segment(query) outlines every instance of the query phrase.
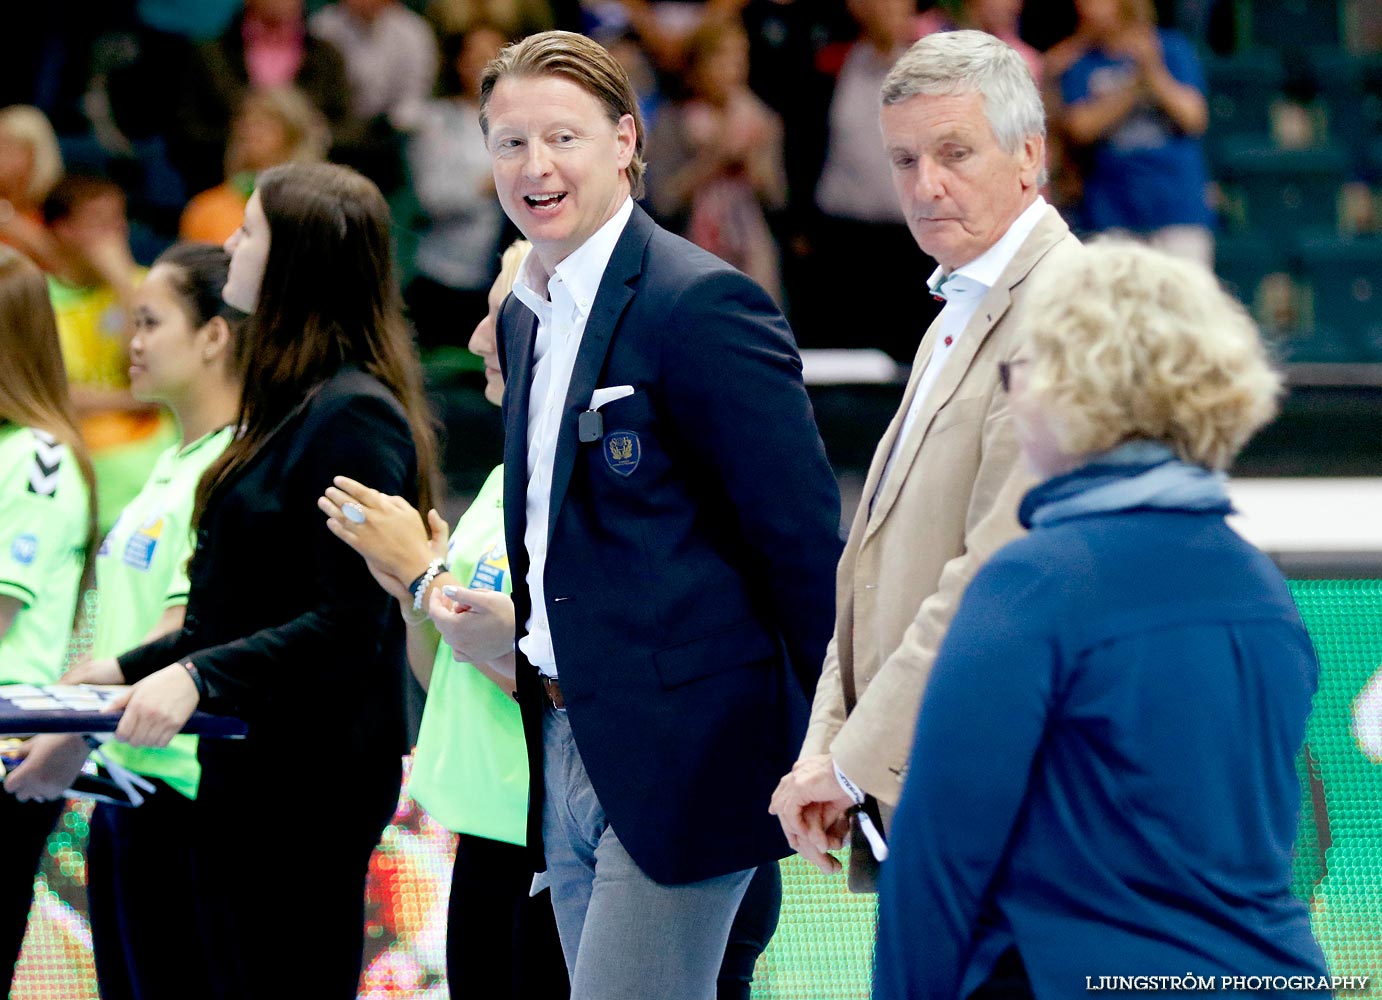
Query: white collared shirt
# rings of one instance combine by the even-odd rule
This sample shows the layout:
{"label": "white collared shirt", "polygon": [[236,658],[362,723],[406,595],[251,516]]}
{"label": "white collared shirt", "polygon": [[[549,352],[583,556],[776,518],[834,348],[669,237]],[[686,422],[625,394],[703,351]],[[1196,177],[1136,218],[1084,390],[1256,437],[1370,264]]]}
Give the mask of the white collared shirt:
{"label": "white collared shirt", "polygon": [[939,266],[927,281],[933,295],[939,288],[946,301],[932,333],[935,340],[929,360],[921,375],[901,429],[894,441],[873,499],[880,495],[903,443],[911,433],[923,404],[942,371],[947,360],[986,296],[1038,223],[1048,205],[1040,195],[1022,212],[998,241],[981,255],[947,275]]}
{"label": "white collared shirt", "polygon": [[554,274],[547,278],[535,253],[528,255],[513,287],[514,296],[538,317],[528,409],[526,519],[524,543],[530,561],[526,579],[531,597],[531,612],[518,645],[528,660],[549,677],[558,675],[549,627],[544,581],[548,541],[554,459],[567,394],[583,333],[608,262],[633,210],[633,201],[630,197],[595,234],[557,265]]}

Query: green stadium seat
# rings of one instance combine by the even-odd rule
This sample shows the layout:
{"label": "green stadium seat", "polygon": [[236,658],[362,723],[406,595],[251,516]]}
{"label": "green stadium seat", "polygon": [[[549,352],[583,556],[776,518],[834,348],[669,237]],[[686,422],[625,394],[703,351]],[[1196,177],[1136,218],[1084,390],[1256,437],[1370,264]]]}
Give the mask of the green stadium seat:
{"label": "green stadium seat", "polygon": [[1277,52],[1266,50],[1249,50],[1230,57],[1206,56],[1204,61],[1210,116],[1208,135],[1217,142],[1220,138],[1238,136],[1255,136],[1264,142],[1270,131],[1270,108],[1285,79],[1281,60]]}
{"label": "green stadium seat", "polygon": [[1356,157],[1363,155],[1370,143],[1382,136],[1382,54],[1352,54],[1336,48],[1313,49],[1308,56],[1309,72],[1318,89],[1318,96],[1324,107],[1332,140],[1350,147]]}
{"label": "green stadium seat", "polygon": [[1354,357],[1339,360],[1382,362],[1382,236],[1341,237],[1333,234],[1305,234],[1298,240],[1295,253],[1296,271],[1309,293],[1316,332],[1331,342],[1351,349]]}
{"label": "green stadium seat", "polygon": [[1250,24],[1249,34],[1253,45],[1285,49],[1297,48],[1303,46],[1337,46],[1341,44],[1341,4],[1336,0],[1253,0],[1250,4],[1238,6],[1247,13]]}
{"label": "green stadium seat", "polygon": [[1249,140],[1229,140],[1224,144],[1219,161],[1219,176],[1241,201],[1247,230],[1285,245],[1302,229],[1313,227],[1336,228],[1339,188],[1349,176],[1350,157],[1338,146],[1326,146],[1300,150],[1281,149]]}
{"label": "green stadium seat", "polygon": [[1363,152],[1362,156],[1361,173],[1375,184],[1382,183],[1382,136],[1371,141]]}
{"label": "green stadium seat", "polygon": [[1249,235],[1224,235],[1215,240],[1215,272],[1229,291],[1250,309],[1255,309],[1259,287],[1267,275],[1287,271],[1287,255],[1284,248],[1274,243]]}

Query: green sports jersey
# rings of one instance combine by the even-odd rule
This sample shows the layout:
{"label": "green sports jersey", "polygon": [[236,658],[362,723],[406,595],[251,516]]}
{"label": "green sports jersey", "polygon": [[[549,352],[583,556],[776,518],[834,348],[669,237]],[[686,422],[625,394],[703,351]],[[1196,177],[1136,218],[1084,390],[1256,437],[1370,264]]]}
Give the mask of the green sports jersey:
{"label": "green sports jersey", "polygon": [[88,488],[69,449],[45,432],[0,421],[0,594],[18,599],[22,606],[8,632],[0,640],[0,682],[39,684],[54,683],[63,672],[84,565],[89,523]]}
{"label": "green sports jersey", "polygon": [[[233,433],[228,426],[185,446],[171,446],[158,457],[150,477],[135,498],[126,506],[99,549],[96,562],[98,605],[92,654],[95,658],[114,657],[143,643],[166,609],[186,604],[188,592],[187,564],[192,552],[191,518],[196,489],[204,470],[227,448]],[[177,736],[165,749],[140,749],[110,740],[103,749],[109,757],[131,770],[161,779],[186,796],[195,797],[199,776],[195,736]]]}
{"label": "green sports jersey", "polygon": [[[528,793],[528,762],[519,707],[515,700],[469,664],[456,661],[445,642],[439,645],[430,682],[410,778],[409,792],[433,818],[450,830],[520,845],[525,842]],[[452,574],[471,589],[512,591],[503,525],[501,465],[493,471],[456,528],[449,542],[448,561]]]}

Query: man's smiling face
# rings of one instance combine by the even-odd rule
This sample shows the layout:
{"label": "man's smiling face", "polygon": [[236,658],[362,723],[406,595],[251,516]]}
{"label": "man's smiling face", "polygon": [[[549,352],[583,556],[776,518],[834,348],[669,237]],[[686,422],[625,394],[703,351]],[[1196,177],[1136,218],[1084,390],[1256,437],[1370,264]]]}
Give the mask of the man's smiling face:
{"label": "man's smiling face", "polygon": [[530,242],[548,272],[611,219],[631,191],[626,171],[636,148],[635,123],[630,114],[613,123],[599,100],[572,80],[556,75],[503,77],[495,85],[487,106],[488,142],[498,196],[507,215]]}

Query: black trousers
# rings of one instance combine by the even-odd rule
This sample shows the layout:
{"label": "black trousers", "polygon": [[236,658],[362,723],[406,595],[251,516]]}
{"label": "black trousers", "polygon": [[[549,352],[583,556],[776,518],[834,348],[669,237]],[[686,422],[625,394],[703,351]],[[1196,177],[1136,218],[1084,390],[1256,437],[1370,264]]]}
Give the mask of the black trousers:
{"label": "black trousers", "polygon": [[477,836],[459,834],[448,909],[447,948],[447,972],[450,995],[454,1000],[562,1000],[569,996],[569,982],[548,891],[531,898],[528,894],[533,877],[526,848]]}
{"label": "black trousers", "polygon": [[[448,912],[447,975],[452,1000],[564,1000],[569,994],[569,982],[548,891],[530,898],[531,868],[525,848],[461,833],[458,840]],[[777,864],[761,866],[752,879],[732,925],[717,985],[717,1000],[748,1000],[756,962],[767,946],[777,926],[781,901],[781,879]]]}
{"label": "black trousers", "polygon": [[22,947],[33,896],[35,876],[47,841],[65,805],[62,800],[47,803],[21,802],[12,795],[0,791],[0,833],[5,849],[5,862],[0,867],[0,982],[4,983],[0,996],[8,996],[18,958]]}
{"label": "black trousers", "polygon": [[137,809],[98,803],[92,815],[87,855],[88,899],[95,964],[102,1000],[179,1000],[211,994],[211,985],[206,975],[206,959],[192,911],[194,900],[189,892],[194,880],[192,837],[195,803],[155,778],[156,791]]}
{"label": "black trousers", "polygon": [[203,778],[194,813],[193,908],[212,982],[209,996],[218,1000],[356,1000],[363,961],[366,883],[370,858],[397,806],[401,776],[401,757],[351,765],[342,753],[330,758],[330,766],[297,770],[257,769],[215,774],[202,747]]}
{"label": "black trousers", "polygon": [[754,970],[759,957],[769,944],[778,924],[782,895],[780,870],[776,863],[760,866],[751,880],[731,928],[717,984],[717,1000],[749,1000]]}

